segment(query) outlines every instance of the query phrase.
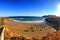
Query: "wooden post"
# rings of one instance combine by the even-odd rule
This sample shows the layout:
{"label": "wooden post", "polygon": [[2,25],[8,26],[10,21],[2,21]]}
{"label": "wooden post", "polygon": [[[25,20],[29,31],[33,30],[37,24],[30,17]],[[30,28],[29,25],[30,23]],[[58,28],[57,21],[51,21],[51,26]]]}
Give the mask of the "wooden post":
{"label": "wooden post", "polygon": [[1,40],[4,40],[4,32],[5,28],[3,28],[1,35]]}

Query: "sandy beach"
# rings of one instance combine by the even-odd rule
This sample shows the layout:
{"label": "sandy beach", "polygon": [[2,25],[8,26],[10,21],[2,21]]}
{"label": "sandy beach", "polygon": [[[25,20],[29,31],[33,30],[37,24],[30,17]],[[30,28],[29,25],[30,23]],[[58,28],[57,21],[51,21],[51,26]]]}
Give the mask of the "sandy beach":
{"label": "sandy beach", "polygon": [[[10,32],[8,31],[8,32],[5,32],[5,37],[7,35],[7,39],[8,37],[19,37],[20,34],[22,36],[29,39],[33,38],[33,37],[36,38],[36,37],[45,37],[46,35],[51,34],[57,31],[53,28],[50,26],[41,22],[38,22],[36,23],[36,22],[16,22],[14,21],[6,24],[4,27],[8,28],[10,30]],[[13,34],[9,33],[12,32]],[[8,36],[8,35],[10,35],[10,36]],[[7,35],[7,34],[9,34]],[[15,35],[14,35],[15,34]],[[12,36],[11,36],[12,35]]]}

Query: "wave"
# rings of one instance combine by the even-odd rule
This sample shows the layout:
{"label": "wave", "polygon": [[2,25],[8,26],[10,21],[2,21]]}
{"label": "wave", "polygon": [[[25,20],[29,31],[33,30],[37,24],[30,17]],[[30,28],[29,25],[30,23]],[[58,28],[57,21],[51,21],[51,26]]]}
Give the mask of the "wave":
{"label": "wave", "polygon": [[36,23],[45,22],[41,20],[39,21],[22,21],[14,20],[12,21],[18,22],[29,23]]}

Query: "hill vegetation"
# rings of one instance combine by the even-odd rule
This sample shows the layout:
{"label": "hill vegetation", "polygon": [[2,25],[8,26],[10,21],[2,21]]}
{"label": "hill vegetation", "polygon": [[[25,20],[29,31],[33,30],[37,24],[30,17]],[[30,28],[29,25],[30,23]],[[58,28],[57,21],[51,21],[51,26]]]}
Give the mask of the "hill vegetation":
{"label": "hill vegetation", "polygon": [[6,23],[4,23],[4,18],[0,17],[0,26],[2,26]]}

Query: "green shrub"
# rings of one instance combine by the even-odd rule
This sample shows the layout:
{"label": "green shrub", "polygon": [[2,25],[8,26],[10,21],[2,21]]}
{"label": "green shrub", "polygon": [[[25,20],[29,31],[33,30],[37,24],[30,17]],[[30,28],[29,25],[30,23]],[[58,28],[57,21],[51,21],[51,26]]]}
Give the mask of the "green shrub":
{"label": "green shrub", "polygon": [[3,22],[4,18],[0,18],[0,26],[3,26],[4,24],[4,20]]}

